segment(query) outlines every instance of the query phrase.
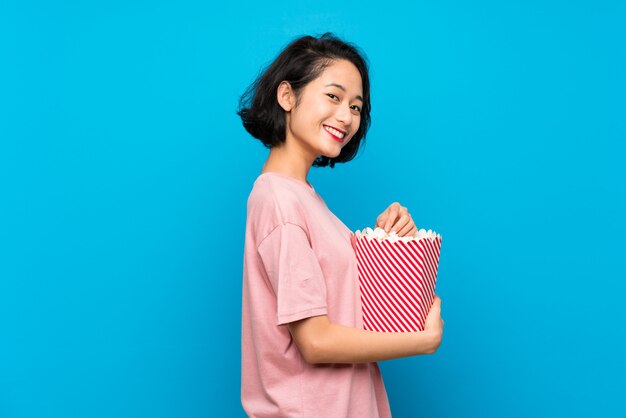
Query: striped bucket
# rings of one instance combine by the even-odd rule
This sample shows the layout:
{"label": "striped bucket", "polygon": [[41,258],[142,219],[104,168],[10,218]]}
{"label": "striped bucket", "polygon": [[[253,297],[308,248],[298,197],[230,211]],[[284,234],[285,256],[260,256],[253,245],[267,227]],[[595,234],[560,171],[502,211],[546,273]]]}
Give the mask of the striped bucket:
{"label": "striped bucket", "polygon": [[406,332],[423,331],[426,318],[434,300],[436,282],[441,244],[441,236],[436,234],[431,237],[424,237],[407,240],[396,240],[373,238],[353,233],[351,239],[356,254],[363,315],[364,329],[382,332]]}

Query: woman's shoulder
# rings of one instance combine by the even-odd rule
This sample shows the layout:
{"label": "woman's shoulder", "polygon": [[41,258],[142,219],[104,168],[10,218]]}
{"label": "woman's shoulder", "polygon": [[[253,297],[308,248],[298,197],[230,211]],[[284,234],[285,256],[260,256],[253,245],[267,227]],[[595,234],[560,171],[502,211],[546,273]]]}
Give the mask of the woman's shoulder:
{"label": "woman's shoulder", "polygon": [[296,186],[282,176],[268,175],[264,173],[258,177],[254,182],[248,201],[257,202],[255,201],[264,202],[278,203],[297,200],[300,192]]}
{"label": "woman's shoulder", "polygon": [[266,175],[261,175],[255,180],[247,202],[248,216],[257,219],[262,219],[267,222],[276,223],[294,223],[302,226],[306,224],[306,209],[303,199],[303,194],[300,186],[280,176]]}

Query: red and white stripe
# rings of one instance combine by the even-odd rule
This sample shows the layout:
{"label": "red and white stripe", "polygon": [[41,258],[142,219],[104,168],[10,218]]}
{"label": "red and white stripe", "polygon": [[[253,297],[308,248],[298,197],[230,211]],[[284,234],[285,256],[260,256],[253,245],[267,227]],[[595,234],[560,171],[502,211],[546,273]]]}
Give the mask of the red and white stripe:
{"label": "red and white stripe", "polygon": [[425,321],[434,299],[436,281],[441,244],[441,237],[432,238],[427,237],[406,242],[399,240],[393,243],[389,240],[370,239],[352,234],[352,242],[356,253],[364,324],[364,329],[385,332],[402,332],[423,331]]}

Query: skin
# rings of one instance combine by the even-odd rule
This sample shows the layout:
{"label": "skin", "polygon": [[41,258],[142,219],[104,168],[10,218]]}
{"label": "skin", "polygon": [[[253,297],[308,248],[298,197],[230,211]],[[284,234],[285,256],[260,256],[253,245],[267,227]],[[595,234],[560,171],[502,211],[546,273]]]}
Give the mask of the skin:
{"label": "skin", "polygon": [[[286,119],[286,140],[284,144],[272,148],[261,172],[277,172],[288,175],[308,184],[307,176],[313,163],[318,156],[336,157],[352,138],[358,129],[361,119],[360,112],[363,102],[357,97],[363,95],[361,78],[357,68],[347,60],[336,60],[323,71],[321,75],[303,88],[299,104],[291,86],[284,80],[277,88],[277,101],[284,110]],[[426,319],[424,332],[388,333],[363,330],[331,323],[326,315],[310,317],[288,324],[289,330],[305,360],[311,363],[363,363],[436,352],[442,340],[444,322],[441,317],[441,299],[435,294],[434,303]],[[375,225],[384,228],[386,232],[395,231],[400,236],[416,234],[417,229],[407,208],[394,202],[377,217]],[[330,126],[346,133],[343,142],[338,142],[326,131],[325,126]],[[329,86],[332,82],[344,87]]]}

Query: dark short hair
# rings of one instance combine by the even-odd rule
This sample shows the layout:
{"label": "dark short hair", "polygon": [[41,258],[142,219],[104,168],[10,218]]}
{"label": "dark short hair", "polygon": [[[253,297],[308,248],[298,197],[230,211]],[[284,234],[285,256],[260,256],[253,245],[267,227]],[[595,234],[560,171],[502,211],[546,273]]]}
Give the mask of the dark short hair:
{"label": "dark short hair", "polygon": [[319,77],[326,67],[338,59],[344,59],[354,64],[361,76],[363,93],[363,104],[360,115],[360,124],[358,130],[336,158],[331,158],[321,155],[314,161],[313,166],[324,167],[329,165],[332,169],[335,163],[343,163],[352,160],[356,155],[361,143],[365,144],[365,137],[371,123],[370,116],[371,109],[370,98],[370,89],[367,58],[357,46],[343,41],[328,31],[317,38],[312,36],[303,36],[292,41],[244,92],[240,99],[237,113],[241,118],[245,129],[254,137],[260,140],[267,149],[286,142],[286,123],[285,112],[277,100],[277,88],[282,81],[287,81],[291,86],[296,96],[296,104],[299,100],[301,90],[310,82]]}

